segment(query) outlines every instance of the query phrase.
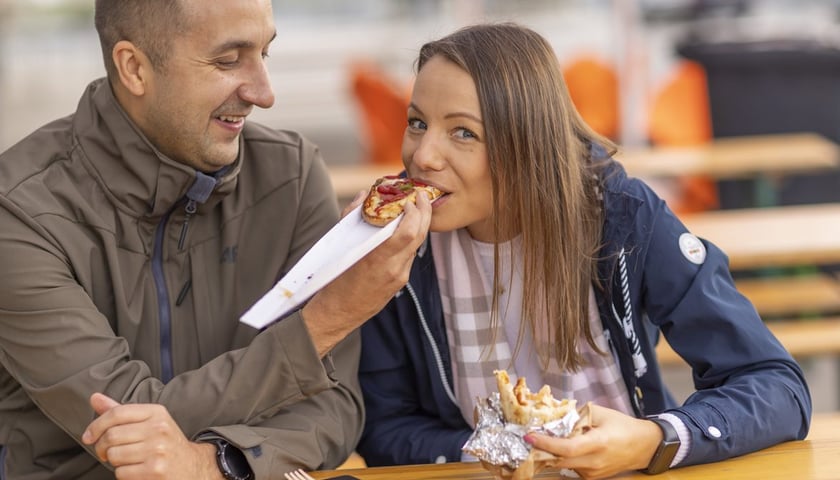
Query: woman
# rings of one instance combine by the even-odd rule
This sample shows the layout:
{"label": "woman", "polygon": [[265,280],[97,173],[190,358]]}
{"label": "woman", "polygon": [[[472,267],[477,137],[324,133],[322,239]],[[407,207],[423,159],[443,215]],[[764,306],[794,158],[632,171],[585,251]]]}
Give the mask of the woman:
{"label": "woman", "polygon": [[[584,125],[570,101],[555,54],[547,42],[534,31],[512,24],[471,26],[421,48],[402,152],[407,173],[447,192],[433,207],[430,239],[418,253],[407,286],[380,314],[363,326],[363,350],[360,373],[367,409],[366,427],[358,450],[370,465],[462,461],[461,447],[471,434],[474,400],[496,390],[493,370],[505,368],[534,386],[550,384],[555,396],[593,402],[593,430],[570,440],[528,435],[526,441],[566,459],[563,465],[588,478],[599,478],[634,468],[655,473],[673,466],[712,462],[807,435],[812,402],[800,368],[762,323],[754,308],[734,287],[725,256],[716,246],[693,236],[643,182],[627,177],[621,165],[609,158],[616,148]],[[696,392],[680,407],[663,384],[654,350],[660,332],[693,369]]]}

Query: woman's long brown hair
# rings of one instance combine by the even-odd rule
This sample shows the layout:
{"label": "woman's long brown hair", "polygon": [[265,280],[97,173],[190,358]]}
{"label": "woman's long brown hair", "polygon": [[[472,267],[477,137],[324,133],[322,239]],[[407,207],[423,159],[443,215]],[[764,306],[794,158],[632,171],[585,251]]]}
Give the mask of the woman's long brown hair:
{"label": "woman's long brown hair", "polygon": [[[593,284],[597,285],[597,259],[603,224],[603,212],[598,187],[597,164],[589,160],[591,143],[600,144],[611,154],[616,150],[611,142],[595,133],[584,123],[574,107],[562,76],[560,63],[548,42],[536,32],[517,24],[504,23],[470,26],[422,46],[417,63],[418,72],[431,57],[441,55],[467,71],[475,82],[483,120],[487,152],[493,187],[494,225],[496,239],[507,239],[521,233],[523,269],[523,287],[522,320],[515,353],[519,351],[525,328],[530,329],[534,339],[553,338],[553,351],[537,348],[544,367],[553,355],[561,369],[578,370],[584,363],[576,345],[581,333],[596,350],[588,320],[588,295]],[[491,323],[498,332],[498,298],[501,285],[497,269],[494,274]],[[495,265],[499,263],[498,243],[494,255]],[[548,322],[537,322],[540,317],[546,318]]]}

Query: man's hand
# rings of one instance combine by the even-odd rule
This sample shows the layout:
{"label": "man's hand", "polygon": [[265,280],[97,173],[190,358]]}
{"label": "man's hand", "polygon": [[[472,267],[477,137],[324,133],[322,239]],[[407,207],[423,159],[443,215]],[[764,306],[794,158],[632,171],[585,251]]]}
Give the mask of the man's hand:
{"label": "man's hand", "polygon": [[[431,204],[425,191],[417,194],[417,205],[409,202],[405,205],[404,214],[392,236],[315,295],[301,312],[317,351],[323,356],[350,333],[382,309],[398,290],[407,283],[411,266],[417,250],[426,238],[431,218]],[[365,198],[359,195],[345,213]]]}
{"label": "man's hand", "polygon": [[536,434],[528,434],[525,439],[536,448],[544,450],[562,458],[561,467],[575,470],[583,478],[588,480],[608,477],[624,471],[642,469],[647,467],[663,436],[661,429],[654,423],[645,419],[638,419],[608,408],[591,405],[592,428],[580,435],[570,438],[559,438]]}
{"label": "man's hand", "polygon": [[86,445],[94,445],[97,457],[103,462],[109,462],[115,469],[117,479],[203,479],[224,480],[215,461],[215,445],[195,443],[186,438],[165,407],[155,404],[129,404],[123,405],[100,393],[93,393],[89,402],[99,417],[89,424],[81,439]]}

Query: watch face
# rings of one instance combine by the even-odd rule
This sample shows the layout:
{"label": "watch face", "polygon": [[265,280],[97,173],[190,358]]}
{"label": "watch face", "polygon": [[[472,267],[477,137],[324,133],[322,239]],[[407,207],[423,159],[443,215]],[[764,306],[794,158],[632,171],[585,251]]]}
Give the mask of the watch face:
{"label": "watch face", "polygon": [[220,469],[227,480],[249,480],[253,478],[253,474],[251,469],[243,452],[226,442],[220,442],[218,446],[219,464]]}

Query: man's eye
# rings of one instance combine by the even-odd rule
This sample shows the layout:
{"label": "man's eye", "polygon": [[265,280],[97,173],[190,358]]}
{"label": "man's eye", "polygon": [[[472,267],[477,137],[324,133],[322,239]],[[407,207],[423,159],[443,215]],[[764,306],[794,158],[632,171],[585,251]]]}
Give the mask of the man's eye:
{"label": "man's eye", "polygon": [[220,59],[215,62],[218,66],[219,66],[223,68],[229,68],[234,67],[239,63],[239,59]]}

